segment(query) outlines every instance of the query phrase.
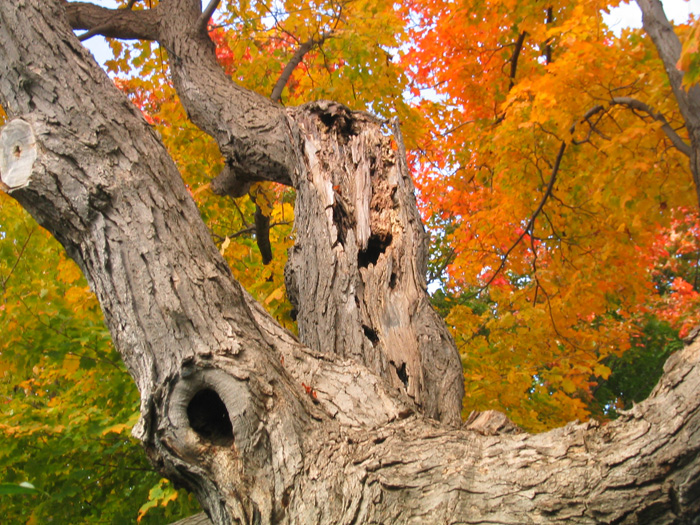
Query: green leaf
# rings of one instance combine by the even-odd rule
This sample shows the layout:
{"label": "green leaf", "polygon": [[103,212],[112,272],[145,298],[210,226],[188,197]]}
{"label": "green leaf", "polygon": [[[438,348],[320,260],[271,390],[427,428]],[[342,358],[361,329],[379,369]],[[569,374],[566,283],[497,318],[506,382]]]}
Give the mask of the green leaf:
{"label": "green leaf", "polygon": [[0,484],[0,495],[33,495],[42,494],[42,492],[34,487],[31,483],[27,482],[23,482],[19,484]]}

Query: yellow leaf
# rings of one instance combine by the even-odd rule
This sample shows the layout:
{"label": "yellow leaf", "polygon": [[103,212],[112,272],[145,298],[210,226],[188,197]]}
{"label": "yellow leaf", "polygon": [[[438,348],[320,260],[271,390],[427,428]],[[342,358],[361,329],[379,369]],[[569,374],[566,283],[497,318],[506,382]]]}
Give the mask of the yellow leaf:
{"label": "yellow leaf", "polygon": [[226,249],[227,249],[231,242],[230,238],[227,236],[223,242],[221,246],[220,252],[223,257],[225,254]]}
{"label": "yellow leaf", "polygon": [[269,306],[271,302],[275,300],[279,300],[283,299],[284,295],[284,291],[283,287],[280,287],[276,289],[265,299],[264,304]]}
{"label": "yellow leaf", "polygon": [[562,388],[567,394],[571,394],[575,392],[576,391],[576,387],[573,381],[569,379],[564,379],[562,382]]}
{"label": "yellow leaf", "polygon": [[103,431],[102,434],[103,436],[108,434],[109,433],[115,433],[120,434],[129,429],[129,425],[125,424],[118,424],[110,427]]}
{"label": "yellow leaf", "polygon": [[74,355],[67,355],[63,362],[63,368],[70,374],[74,373],[79,369],[80,365],[80,358]]}
{"label": "yellow leaf", "polygon": [[66,291],[65,296],[66,302],[70,305],[74,305],[82,302],[90,298],[89,289],[88,287],[75,286],[70,288]]}
{"label": "yellow leaf", "polygon": [[81,271],[75,263],[71,260],[64,258],[57,265],[58,273],[58,279],[67,284],[70,284],[80,279],[82,275]]}
{"label": "yellow leaf", "polygon": [[600,363],[594,366],[594,375],[598,376],[605,380],[607,380],[609,377],[611,373],[611,369],[608,367]]}

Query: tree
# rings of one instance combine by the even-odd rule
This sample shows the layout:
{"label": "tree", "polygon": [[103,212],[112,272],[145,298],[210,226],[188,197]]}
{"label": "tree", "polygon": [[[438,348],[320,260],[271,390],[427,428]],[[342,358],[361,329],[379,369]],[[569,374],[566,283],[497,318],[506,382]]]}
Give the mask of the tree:
{"label": "tree", "polygon": [[[463,356],[467,387],[465,406],[468,410],[499,409],[524,428],[541,431],[606,410],[596,399],[595,390],[614,372],[609,365],[643,335],[652,315],[669,321],[682,337],[693,324],[693,308],[679,308],[683,289],[692,297],[693,272],[672,271],[670,262],[682,257],[696,259],[688,244],[678,252],[670,234],[692,244],[692,234],[680,234],[674,223],[687,221],[699,203],[689,160],[692,111],[681,112],[653,42],[640,30],[626,30],[619,37],[606,27],[601,14],[608,2],[559,2],[547,8],[536,3],[496,1],[452,9],[450,2],[417,2],[412,47],[404,60],[415,89],[432,88],[441,98],[423,102],[421,109],[430,125],[412,156],[430,224],[438,224],[446,232],[444,246],[434,246],[444,294],[457,297],[443,311]],[[675,28],[682,39],[692,32],[689,24]],[[677,74],[673,89],[682,89]]]}
{"label": "tree", "polygon": [[[522,433],[504,417],[491,412],[475,415],[460,429],[462,376],[460,360],[448,331],[430,306],[425,288],[427,240],[416,208],[400,130],[394,122],[391,139],[376,117],[323,101],[286,109],[233,83],[219,66],[206,28],[218,1],[170,0],[147,10],[105,10],[89,4],[27,0],[0,6],[0,103],[10,118],[1,135],[0,173],[6,190],[58,240],[83,271],[98,298],[115,345],[140,391],[142,416],[134,429],[153,465],[170,480],[193,491],[213,522],[407,522],[411,520],[493,522],[691,522],[699,512],[698,483],[700,343],[694,343],[670,357],[665,373],[649,399],[609,424],[574,424],[536,436]],[[112,36],[158,41],[168,53],[174,85],[191,121],[214,138],[226,161],[220,192],[236,194],[241,186],[264,179],[295,187],[297,238],[286,271],[287,289],[297,310],[301,343],[271,318],[237,283],[213,242],[171,158],[146,120],[92,61],[72,33],[71,26]]]}

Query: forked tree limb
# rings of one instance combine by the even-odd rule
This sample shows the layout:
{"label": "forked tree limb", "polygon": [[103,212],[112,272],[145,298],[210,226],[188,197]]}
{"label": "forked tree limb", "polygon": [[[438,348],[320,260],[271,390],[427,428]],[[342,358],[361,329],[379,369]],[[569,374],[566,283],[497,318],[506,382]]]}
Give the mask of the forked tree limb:
{"label": "forked tree limb", "polygon": [[[679,150],[685,156],[690,157],[693,149],[683,139],[671,126],[663,114],[654,110],[651,106],[633,97],[612,97],[608,106],[624,106],[636,112],[639,111],[645,113],[650,117],[657,121],[662,123],[661,129],[669,139],[675,148]],[[591,117],[608,111],[608,107],[599,104],[591,108],[585,113],[580,122],[587,122],[592,130],[599,134],[602,134],[590,121]],[[574,143],[581,143],[581,141],[574,141]],[[604,138],[610,138],[603,135]],[[571,132],[573,133],[573,126]]]}
{"label": "forked tree limb", "polygon": [[[61,242],[83,270],[100,301],[114,341],[141,393],[142,417],[134,431],[158,471],[194,492],[214,523],[398,523],[467,521],[473,523],[691,523],[700,513],[700,345],[696,342],[669,358],[663,377],[648,399],[606,426],[574,423],[542,435],[516,433],[501,421],[459,429],[422,416],[414,399],[369,368],[334,353],[306,347],[278,326],[238,285],[217,250],[173,163],[156,134],[80,45],[63,18],[61,4],[54,0],[0,2],[0,101],[14,127],[29,127],[36,143],[36,156],[14,181],[10,194]],[[287,116],[298,126],[289,145],[310,206],[308,233],[331,241],[331,255],[350,264],[361,254],[360,280],[301,282],[322,287],[335,283],[356,287],[384,289],[364,306],[379,309],[380,298],[408,301],[418,288],[406,286],[412,280],[422,284],[424,234],[418,216],[399,193],[412,195],[399,133],[394,146],[376,120],[327,101],[289,110]],[[173,44],[172,60],[182,59],[177,84],[197,112],[209,108],[220,117],[227,109],[208,106],[189,90],[220,86],[216,76],[196,79],[196,74],[214,73],[193,63],[185,44]],[[388,332],[406,324],[392,306],[379,316]],[[407,331],[399,342],[427,346],[432,342],[418,333],[424,318],[407,325],[417,331],[413,342]],[[358,246],[367,248],[373,235],[393,238],[377,252],[358,254]],[[192,3],[168,3],[176,20],[190,20]],[[232,98],[227,104],[259,103],[264,111],[271,106],[264,98]],[[405,251],[419,255],[406,266],[398,266]],[[302,252],[326,246],[321,242],[299,247]],[[343,184],[342,195],[334,195],[333,181]],[[425,305],[417,295],[413,316]],[[401,228],[412,233],[398,240]]]}
{"label": "forked tree limb", "polygon": [[126,9],[111,9],[98,6],[89,2],[65,2],[65,11],[71,26],[76,30],[86,30],[92,36],[99,34],[104,36],[129,40],[133,39],[157,41],[161,7],[150,9],[137,11],[130,8]]}
{"label": "forked tree limb", "polygon": [[484,285],[478,290],[481,292],[487,289],[493,282],[503,269],[507,263],[509,256],[527,235],[533,236],[535,221],[544,208],[545,205],[552,194],[566,147],[566,142],[562,141],[559,148],[546,189],[537,207],[530,217],[526,226],[518,237],[502,257],[499,265]]}

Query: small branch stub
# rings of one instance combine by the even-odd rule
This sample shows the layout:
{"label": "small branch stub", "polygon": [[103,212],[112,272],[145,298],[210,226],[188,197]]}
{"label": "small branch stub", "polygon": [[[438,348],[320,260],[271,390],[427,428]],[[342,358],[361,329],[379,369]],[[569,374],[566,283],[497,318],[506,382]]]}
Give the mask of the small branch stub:
{"label": "small branch stub", "polygon": [[29,182],[33,166],[37,156],[37,150],[35,138],[31,125],[22,119],[14,119],[0,130],[0,178],[6,191],[10,191],[27,186]]}

